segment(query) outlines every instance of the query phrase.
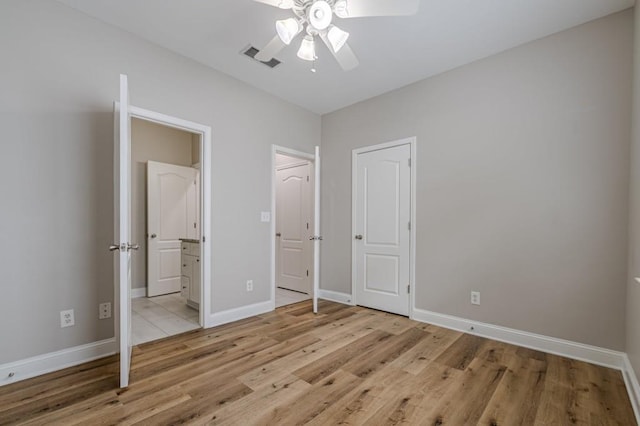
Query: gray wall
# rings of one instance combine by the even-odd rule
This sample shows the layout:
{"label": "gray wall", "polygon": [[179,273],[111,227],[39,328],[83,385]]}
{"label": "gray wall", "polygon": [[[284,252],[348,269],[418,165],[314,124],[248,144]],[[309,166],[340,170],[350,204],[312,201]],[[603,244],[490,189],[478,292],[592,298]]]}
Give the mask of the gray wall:
{"label": "gray wall", "polygon": [[131,169],[132,241],[139,244],[140,248],[132,258],[132,288],[146,288],[147,280],[147,240],[146,236],[147,220],[147,206],[146,197],[147,177],[146,173],[148,160],[189,167],[192,165],[192,148],[198,150],[198,145],[193,143],[192,139],[197,135],[177,129],[151,122],[133,118],[131,124],[131,139],[132,143],[131,152],[132,169]]}
{"label": "gray wall", "polygon": [[640,50],[640,7],[634,7],[635,38],[633,84],[633,105],[632,120],[631,167],[630,216],[629,263],[629,273],[627,295],[626,340],[626,351],[636,373],[640,380],[640,284],[635,281],[634,277],[640,277]]}
{"label": "gray wall", "polygon": [[[0,335],[0,364],[114,336],[112,320],[98,320],[98,302],[113,301],[113,257],[106,249],[113,239],[113,102],[118,96],[119,73],[129,74],[131,104],[213,127],[212,199],[213,203],[212,308],[215,312],[270,299],[269,223],[260,223],[260,211],[270,210],[271,143],[309,152],[319,143],[320,117],[215,71],[86,16],[57,2],[42,0],[3,0],[0,4],[0,94],[0,127],[2,131],[2,153],[0,157],[0,219],[3,242],[0,251],[0,267],[5,273],[2,284]],[[76,327],[59,328],[59,310],[75,308]],[[254,292],[246,293],[244,281],[254,279]],[[242,164],[228,160],[242,158]]]}
{"label": "gray wall", "polygon": [[[323,232],[321,288],[350,293],[351,229],[351,149],[417,135],[417,229],[416,304],[418,308],[619,350],[624,349],[625,298],[627,275],[627,235],[631,85],[632,11],[626,11],[553,35],[327,115],[322,119],[322,228]],[[470,290],[481,291],[482,306],[470,305]]]}

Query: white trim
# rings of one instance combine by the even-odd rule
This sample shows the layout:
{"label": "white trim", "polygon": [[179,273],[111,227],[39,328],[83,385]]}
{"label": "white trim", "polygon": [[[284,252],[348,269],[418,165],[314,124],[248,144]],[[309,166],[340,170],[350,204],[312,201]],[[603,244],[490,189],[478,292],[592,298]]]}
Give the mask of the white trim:
{"label": "white trim", "polygon": [[272,145],[272,147],[275,151],[275,153],[283,154],[289,156],[295,157],[311,161],[312,162],[316,159],[314,154],[285,147],[277,145]]}
{"label": "white trim", "polygon": [[[415,282],[416,236],[416,222],[417,216],[416,211],[417,153],[417,139],[415,136],[398,140],[355,149],[352,149],[352,236],[356,234],[356,218],[357,202],[356,198],[357,190],[357,159],[359,154],[396,147],[409,144],[410,148],[410,221],[411,225],[410,234],[410,247],[409,258],[410,266],[409,277],[411,290],[409,296],[408,316],[412,319],[415,306]],[[353,305],[357,304],[356,297],[356,241],[352,237],[351,263],[351,297]]]}
{"label": "white trim", "polygon": [[278,166],[276,166],[276,171],[280,171],[288,169],[306,165],[310,163],[310,160],[302,159],[299,160],[301,161],[290,163],[285,164]]}
{"label": "white trim", "polygon": [[[271,148],[271,212],[270,235],[270,297],[269,301],[273,306],[272,310],[275,309],[276,270],[275,264],[276,246],[276,169],[282,166],[276,166],[276,154],[282,154],[306,160],[309,163],[313,165],[315,171],[315,156],[312,154],[273,144]],[[289,164],[281,167],[291,167]],[[313,270],[314,276],[318,271]]]}
{"label": "white trim", "polygon": [[636,374],[626,352],[623,357],[624,366],[622,372],[627,390],[636,418],[637,423],[640,424],[640,385],[637,378]]}
{"label": "white trim", "polygon": [[331,301],[348,305],[354,306],[351,295],[346,293],[327,290],[320,289],[318,293],[319,293],[318,298]]}
{"label": "white trim", "polygon": [[[112,338],[100,341],[65,349],[13,362],[0,365],[0,386],[16,382],[70,367],[97,359],[112,355],[116,353],[116,338]],[[13,373],[11,377],[8,376]]]}
{"label": "white trim", "polygon": [[275,301],[271,301],[261,302],[254,304],[231,309],[215,313],[209,315],[204,328],[209,328],[247,318],[269,312],[273,311],[275,308]]}
{"label": "white trim", "polygon": [[415,308],[411,319],[491,339],[537,350],[615,369],[622,370],[624,365],[623,359],[624,353],[594,346],[518,330],[509,328],[438,313]]}
{"label": "white trim", "polygon": [[213,238],[212,221],[212,192],[211,188],[212,162],[212,132],[211,127],[201,124],[130,105],[129,110],[129,115],[136,118],[200,135],[201,167],[200,178],[201,182],[200,189],[202,198],[201,203],[201,239],[205,240],[200,244],[201,269],[201,302],[199,312],[199,322],[201,327],[206,327],[211,301],[212,288],[211,255],[211,242]]}
{"label": "white trim", "polygon": [[131,297],[132,299],[137,298],[141,298],[146,296],[146,287],[141,287],[143,288],[135,288],[131,289]]}

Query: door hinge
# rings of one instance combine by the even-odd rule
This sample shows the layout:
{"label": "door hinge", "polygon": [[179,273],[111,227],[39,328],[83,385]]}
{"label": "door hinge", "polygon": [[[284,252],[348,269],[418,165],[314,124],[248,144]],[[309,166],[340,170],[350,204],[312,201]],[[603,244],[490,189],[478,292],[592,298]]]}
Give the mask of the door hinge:
{"label": "door hinge", "polygon": [[411,230],[411,222],[408,222],[408,230]]}
{"label": "door hinge", "polygon": [[410,293],[410,285],[407,285],[407,293]]}
{"label": "door hinge", "polygon": [[205,236],[202,236],[202,241],[204,244],[205,240]]}
{"label": "door hinge", "polygon": [[308,278],[309,274],[309,270],[306,270],[306,275]]}
{"label": "door hinge", "polygon": [[409,158],[408,161],[408,166],[411,167],[411,158]]}
{"label": "door hinge", "polygon": [[309,227],[309,223],[306,223],[306,228],[308,231]]}
{"label": "door hinge", "polygon": [[311,181],[310,180],[310,178],[308,175],[307,177],[307,182]]}

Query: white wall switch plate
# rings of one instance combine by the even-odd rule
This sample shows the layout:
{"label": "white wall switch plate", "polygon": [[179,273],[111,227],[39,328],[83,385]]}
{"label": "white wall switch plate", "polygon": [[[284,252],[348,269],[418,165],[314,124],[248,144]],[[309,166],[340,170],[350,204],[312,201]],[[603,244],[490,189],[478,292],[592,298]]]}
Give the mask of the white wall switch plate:
{"label": "white wall switch plate", "polygon": [[480,305],[480,292],[474,291],[472,291],[471,294],[471,304],[478,305]]}
{"label": "white wall switch plate", "polygon": [[261,212],[261,222],[270,222],[271,218],[270,212],[266,211],[267,212],[262,211],[264,212]]}
{"label": "white wall switch plate", "polygon": [[111,318],[111,303],[109,302],[104,302],[106,303],[101,303],[99,306],[99,319],[106,319]]}
{"label": "white wall switch plate", "polygon": [[60,320],[61,328],[69,327],[75,325],[74,310],[72,309],[68,310],[60,311]]}
{"label": "white wall switch plate", "polygon": [[246,285],[246,291],[248,292],[252,292],[253,290],[253,280],[247,280]]}

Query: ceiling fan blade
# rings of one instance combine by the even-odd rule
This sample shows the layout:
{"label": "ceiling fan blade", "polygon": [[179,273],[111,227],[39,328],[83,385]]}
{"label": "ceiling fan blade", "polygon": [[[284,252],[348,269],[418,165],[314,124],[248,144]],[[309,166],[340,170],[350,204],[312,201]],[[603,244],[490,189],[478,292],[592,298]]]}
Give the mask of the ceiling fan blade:
{"label": "ceiling fan blade", "polygon": [[264,62],[268,62],[283,49],[286,45],[280,38],[277,34],[268,44],[255,55],[255,59]]}
{"label": "ceiling fan blade", "polygon": [[366,17],[377,16],[404,16],[415,15],[418,11],[420,0],[347,0],[346,9],[344,13],[337,13],[339,17],[346,18]]}
{"label": "ceiling fan blade", "polygon": [[324,32],[319,35],[331,53],[332,53],[336,60],[344,71],[348,71],[354,69],[359,65],[359,61],[347,43],[342,46],[338,52],[334,51],[332,46],[328,39],[326,32]]}
{"label": "ceiling fan blade", "polygon": [[255,0],[253,1],[259,2],[265,4],[283,9],[290,9],[293,5],[293,1],[291,0]]}

